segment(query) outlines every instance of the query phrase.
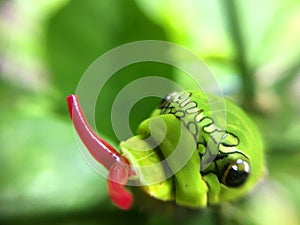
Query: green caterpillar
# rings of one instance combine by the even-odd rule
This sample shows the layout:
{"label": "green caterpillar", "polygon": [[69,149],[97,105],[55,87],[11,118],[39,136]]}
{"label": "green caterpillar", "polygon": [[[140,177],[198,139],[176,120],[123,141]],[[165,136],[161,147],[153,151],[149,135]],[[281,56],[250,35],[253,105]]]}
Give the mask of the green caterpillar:
{"label": "green caterpillar", "polygon": [[[139,186],[148,194],[154,198],[164,201],[170,201],[182,206],[193,208],[203,208],[210,204],[217,204],[236,199],[248,192],[262,176],[264,169],[264,159],[262,141],[256,126],[240,108],[229,100],[225,99],[225,111],[218,111],[218,107],[210,108],[212,104],[219,105],[221,97],[213,96],[208,100],[207,96],[201,91],[187,91],[178,93],[175,92],[165,97],[149,118],[142,122],[138,128],[137,135],[120,143],[120,149],[121,155],[115,154],[122,161],[129,165],[131,169],[118,170],[128,174],[129,182]],[[118,200],[128,197],[125,193],[115,194],[108,185],[111,199],[121,208],[128,208],[131,203],[127,202],[124,207]],[[115,172],[110,172],[108,179],[117,180],[111,177],[121,177]],[[105,164],[104,160],[97,159],[101,164]],[[111,167],[107,166],[109,171],[115,171]],[[227,117],[221,116],[225,112]],[[127,180],[120,183],[126,184]],[[73,106],[69,104],[71,110]]]}

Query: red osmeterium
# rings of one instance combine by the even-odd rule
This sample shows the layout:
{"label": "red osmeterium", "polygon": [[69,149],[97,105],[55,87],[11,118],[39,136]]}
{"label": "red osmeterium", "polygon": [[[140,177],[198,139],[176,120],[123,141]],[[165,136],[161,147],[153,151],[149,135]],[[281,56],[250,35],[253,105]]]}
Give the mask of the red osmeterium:
{"label": "red osmeterium", "polygon": [[133,201],[133,198],[130,192],[127,191],[124,186],[125,186],[128,180],[128,177],[134,174],[130,167],[129,161],[118,152],[109,144],[95,133],[91,128],[86,119],[83,113],[77,95],[71,95],[67,97],[67,99],[69,112],[72,119],[73,124],[79,136],[86,147],[95,160],[96,160],[102,165],[109,171],[107,182],[108,192],[111,199],[117,206],[123,209],[129,209]]}
{"label": "red osmeterium", "polygon": [[130,208],[132,204],[133,200],[133,196],[132,195],[129,191],[125,189],[124,185],[127,183],[128,177],[128,169],[126,164],[123,164],[117,163],[113,165],[109,171],[108,178],[107,182],[108,194],[111,200],[120,208],[126,210]]}

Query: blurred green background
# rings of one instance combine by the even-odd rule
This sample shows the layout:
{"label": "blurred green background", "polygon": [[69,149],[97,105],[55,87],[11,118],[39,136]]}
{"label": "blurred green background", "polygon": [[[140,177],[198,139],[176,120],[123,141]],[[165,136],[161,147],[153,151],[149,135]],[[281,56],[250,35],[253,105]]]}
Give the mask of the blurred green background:
{"label": "blurred green background", "polygon": [[[235,1],[211,0],[164,0],[113,0],[109,1],[89,0],[0,0],[0,206],[0,224],[62,224],[184,224],[188,225],[205,224],[244,224],[255,225],[286,224],[293,225],[300,224],[300,115],[300,4],[298,0]],[[94,172],[83,159],[78,150],[65,102],[65,96],[75,91],[77,83],[84,72],[95,59],[107,51],[124,43],[146,39],[164,40],[177,43],[191,50],[204,60],[216,77],[225,94],[245,108],[256,122],[261,131],[265,143],[268,173],[264,179],[248,196],[237,202],[194,212],[183,209],[169,209],[159,212],[138,204],[130,211],[124,212],[111,205],[106,193],[105,180]],[[180,82],[185,81],[172,67],[156,63],[144,63],[129,66],[118,72],[106,85],[103,97],[107,104],[105,108],[97,105],[96,114],[101,121],[96,120],[99,133],[117,144],[110,122],[110,107],[118,91],[129,82],[141,76],[156,75],[167,77]],[[153,98],[144,100],[135,106],[131,120],[132,130],[151,112],[158,100]]]}

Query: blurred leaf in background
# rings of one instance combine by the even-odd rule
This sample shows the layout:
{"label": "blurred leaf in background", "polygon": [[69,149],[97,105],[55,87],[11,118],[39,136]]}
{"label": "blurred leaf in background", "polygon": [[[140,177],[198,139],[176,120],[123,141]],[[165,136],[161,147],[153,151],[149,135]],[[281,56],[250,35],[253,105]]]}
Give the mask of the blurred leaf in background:
{"label": "blurred leaf in background", "polygon": [[[125,1],[119,0],[107,1],[89,0],[88,3],[81,1],[73,1],[66,7],[53,17],[49,23],[47,50],[53,76],[53,83],[57,86],[64,96],[74,92],[81,77],[90,64],[102,54],[113,48],[129,42],[148,39],[165,40],[166,38],[163,29],[155,24],[144,15],[137,6],[134,1]],[[116,96],[125,85],[132,81],[145,76],[155,75],[157,74],[169,78],[171,77],[171,67],[162,64],[148,62],[150,63],[138,63],[127,67],[118,72],[110,79],[102,90],[100,96],[101,104],[96,109],[96,118],[102,118],[96,120],[101,134],[107,136],[116,142],[118,142],[110,123],[107,123],[110,119],[112,104]],[[136,114],[135,120],[132,125],[134,131],[137,127],[138,123],[147,117],[158,102],[157,98],[140,105],[140,113]],[[57,104],[61,109],[63,104]]]}
{"label": "blurred leaf in background", "polygon": [[[0,162],[0,224],[120,224],[126,222],[133,224],[250,224],[258,225],[273,224],[299,224],[300,196],[299,188],[300,160],[300,60],[300,4],[298,0],[239,1],[235,0],[224,1],[218,0],[206,1],[198,0],[176,1],[141,0],[131,1],[113,0],[109,1],[81,0],[1,0],[0,5]],[[90,64],[98,57],[113,48],[125,43],[145,39],[151,39],[172,41],[191,50],[205,61],[228,96],[248,108],[260,129],[265,143],[269,175],[244,199],[236,203],[213,207],[197,212],[180,209],[155,212],[144,210],[139,206],[128,212],[122,212],[111,205],[106,194],[105,181],[90,169],[80,155],[75,141],[71,123],[68,117],[65,104],[65,96],[74,92],[81,77]],[[125,85],[137,78],[152,75],[163,76],[181,83],[188,82],[182,73],[167,65],[149,62],[129,66],[119,71],[106,84],[101,95],[106,107],[97,106],[96,111],[97,126],[101,134],[118,144],[110,122],[110,110],[114,98]],[[133,131],[140,121],[148,115],[158,102],[155,97],[140,102],[134,107],[131,125]]]}

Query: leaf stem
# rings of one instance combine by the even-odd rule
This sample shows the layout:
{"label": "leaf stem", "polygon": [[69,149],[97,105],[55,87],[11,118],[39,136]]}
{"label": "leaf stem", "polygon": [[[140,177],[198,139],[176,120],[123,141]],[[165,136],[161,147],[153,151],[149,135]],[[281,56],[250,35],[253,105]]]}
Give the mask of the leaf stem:
{"label": "leaf stem", "polygon": [[242,104],[248,108],[252,108],[254,100],[255,94],[255,85],[254,80],[252,75],[253,73],[252,69],[249,66],[247,62],[246,51],[244,40],[242,36],[242,32],[239,21],[239,18],[237,10],[236,1],[234,0],[229,0],[225,1],[221,0],[223,7],[224,13],[228,24],[227,25],[236,53],[234,61],[236,62],[237,68],[241,77],[242,81]]}

